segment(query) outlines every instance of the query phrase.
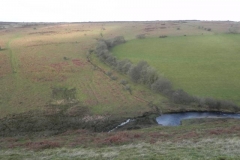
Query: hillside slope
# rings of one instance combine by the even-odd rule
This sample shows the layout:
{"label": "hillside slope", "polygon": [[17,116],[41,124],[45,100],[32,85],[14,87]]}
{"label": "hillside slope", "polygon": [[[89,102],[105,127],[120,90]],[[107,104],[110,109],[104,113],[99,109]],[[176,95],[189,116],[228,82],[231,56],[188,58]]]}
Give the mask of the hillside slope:
{"label": "hillside slope", "polygon": [[[15,113],[25,112],[31,110],[45,110],[47,105],[53,101],[52,88],[76,88],[76,93],[75,97],[81,104],[90,108],[92,114],[100,114],[123,115],[125,116],[142,114],[143,112],[151,110],[147,104],[153,102],[161,105],[163,109],[169,107],[168,100],[160,95],[155,94],[143,86],[130,83],[132,90],[132,95],[127,92],[119,82],[123,79],[127,80],[129,79],[125,76],[115,72],[109,67],[101,63],[96,57],[92,56],[93,62],[103,68],[106,72],[111,71],[118,80],[112,80],[112,78],[95,69],[87,60],[86,56],[89,50],[94,49],[97,37],[106,39],[121,35],[127,40],[135,39],[135,35],[144,34],[149,37],[155,37],[161,35],[173,36],[210,34],[227,32],[233,22],[212,22],[188,21],[190,22],[179,21],[165,22],[158,21],[154,22],[131,22],[99,23],[67,23],[45,24],[32,24],[34,25],[19,24],[14,27],[9,26],[4,29],[0,30],[1,36],[0,44],[2,49],[0,52],[1,61],[0,74],[0,108],[1,110],[0,117]],[[204,28],[212,27],[212,31],[208,31]],[[59,104],[61,104],[61,99],[57,99]]]}

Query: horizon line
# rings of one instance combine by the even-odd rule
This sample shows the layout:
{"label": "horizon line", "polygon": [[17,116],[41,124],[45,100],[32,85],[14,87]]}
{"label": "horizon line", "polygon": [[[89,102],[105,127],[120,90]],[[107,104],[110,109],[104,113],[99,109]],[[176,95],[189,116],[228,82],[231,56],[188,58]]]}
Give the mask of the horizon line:
{"label": "horizon line", "polygon": [[187,20],[182,19],[180,20],[141,20],[143,21],[139,20],[124,20],[108,21],[56,21],[58,22],[50,21],[0,21],[0,23],[97,23],[102,22],[100,23],[109,22],[148,22],[165,21],[213,21],[230,22],[240,22],[240,21],[228,20],[205,20],[189,19],[185,19]]}

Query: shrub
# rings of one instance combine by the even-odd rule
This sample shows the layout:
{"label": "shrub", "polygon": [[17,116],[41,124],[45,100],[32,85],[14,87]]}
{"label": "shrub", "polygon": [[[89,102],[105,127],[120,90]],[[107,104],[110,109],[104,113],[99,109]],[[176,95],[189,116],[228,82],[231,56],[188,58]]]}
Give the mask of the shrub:
{"label": "shrub", "polygon": [[120,84],[124,85],[128,84],[128,81],[123,79],[123,80],[120,81]]}
{"label": "shrub", "polygon": [[222,108],[226,108],[235,110],[236,112],[238,109],[237,104],[236,106],[233,102],[222,100],[218,100],[211,98],[205,98],[204,100],[204,104],[211,108],[219,110]]}
{"label": "shrub", "polygon": [[96,48],[96,52],[98,56],[100,52],[108,50],[108,47],[104,41],[100,40],[101,41],[98,41]]}
{"label": "shrub", "polygon": [[117,61],[116,68],[117,70],[121,72],[126,74],[130,69],[132,64],[129,60],[125,59],[126,60],[121,60]]}
{"label": "shrub", "polygon": [[65,60],[69,60],[69,58],[65,57],[62,58]]}
{"label": "shrub", "polygon": [[136,83],[140,81],[142,75],[142,71],[144,67],[148,67],[148,65],[146,61],[140,61],[137,65],[133,65],[130,69],[128,73],[128,74],[133,81],[136,82]]}
{"label": "shrub", "polygon": [[135,37],[138,39],[142,39],[146,38],[145,34],[140,34]]}
{"label": "shrub", "polygon": [[105,62],[107,58],[109,58],[111,56],[108,50],[104,50],[100,52],[99,51],[97,56],[100,58],[101,61]]}
{"label": "shrub", "polygon": [[130,61],[126,63],[122,66],[122,72],[126,74],[127,74],[130,69],[132,65],[132,63]]}
{"label": "shrub", "polygon": [[159,78],[151,85],[151,89],[156,92],[159,93],[164,93],[164,91],[166,95],[167,93],[167,91],[172,89],[172,86],[169,80],[163,78]]}
{"label": "shrub", "polygon": [[158,75],[156,70],[153,68],[149,66],[144,66],[142,69],[141,73],[141,77],[139,81],[140,82],[149,86],[150,88],[151,84],[152,84],[158,79]]}
{"label": "shrub", "polygon": [[111,47],[121,44],[126,42],[123,36],[118,36],[113,39],[112,46]]}
{"label": "shrub", "polygon": [[113,72],[109,71],[105,73],[109,76],[113,75],[112,74],[112,73]]}
{"label": "shrub", "polygon": [[136,66],[135,66],[131,67],[131,68],[128,73],[128,74],[132,80],[133,82],[137,83],[140,78],[140,72]]}
{"label": "shrub", "polygon": [[237,105],[230,101],[226,101],[222,100],[221,103],[221,107],[227,108],[231,108],[235,110],[236,111],[240,110],[239,109]]}
{"label": "shrub", "polygon": [[117,65],[117,61],[116,57],[115,57],[110,54],[106,54],[106,57],[105,62],[111,66],[116,66]]}
{"label": "shrub", "polygon": [[130,85],[127,85],[123,88],[128,91],[129,91],[130,94],[132,94],[132,90]]}
{"label": "shrub", "polygon": [[124,38],[120,36],[118,37],[113,38],[115,39],[105,40],[99,40],[96,48],[96,52],[95,52],[97,56],[98,56],[100,60],[108,64],[108,65],[116,67],[118,62],[115,56],[114,56],[110,53],[108,49],[111,47],[112,47],[117,44],[119,44],[125,42]]}
{"label": "shrub", "polygon": [[153,83],[158,79],[158,75],[155,69],[151,67],[150,67],[146,61],[141,61],[136,65],[132,65],[132,66],[129,71],[128,74],[133,81],[139,83],[145,84],[149,86],[150,87],[152,83]]}
{"label": "shrub", "polygon": [[160,35],[162,36],[159,36],[159,38],[166,38],[168,36],[164,35]]}
{"label": "shrub", "polygon": [[[221,103],[218,103],[215,99],[211,98],[205,98],[204,101],[205,103],[208,107],[217,108],[221,105],[219,104]],[[218,107],[217,107],[217,106],[218,106]]]}
{"label": "shrub", "polygon": [[93,49],[89,49],[89,51],[88,51],[90,54],[94,52],[94,50]]}
{"label": "shrub", "polygon": [[113,80],[117,80],[119,78],[115,76],[111,76],[112,81]]}
{"label": "shrub", "polygon": [[172,93],[171,97],[170,97],[173,102],[181,104],[190,104],[190,103],[195,101],[195,98],[194,97],[189,95],[189,94],[184,91],[180,89],[181,90],[177,90]]}
{"label": "shrub", "polygon": [[112,39],[106,40],[104,40],[108,48],[109,47],[110,48],[115,46],[126,42],[123,36],[118,36]]}

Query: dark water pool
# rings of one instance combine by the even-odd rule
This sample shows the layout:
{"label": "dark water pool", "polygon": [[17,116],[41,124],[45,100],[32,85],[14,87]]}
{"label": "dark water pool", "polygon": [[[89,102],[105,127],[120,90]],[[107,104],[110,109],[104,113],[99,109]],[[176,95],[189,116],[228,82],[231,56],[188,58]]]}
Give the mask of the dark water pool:
{"label": "dark water pool", "polygon": [[164,126],[176,126],[181,125],[181,121],[185,119],[189,119],[206,118],[235,118],[240,119],[240,114],[229,113],[215,112],[186,112],[182,113],[178,113],[164,114],[156,118],[157,123]]}

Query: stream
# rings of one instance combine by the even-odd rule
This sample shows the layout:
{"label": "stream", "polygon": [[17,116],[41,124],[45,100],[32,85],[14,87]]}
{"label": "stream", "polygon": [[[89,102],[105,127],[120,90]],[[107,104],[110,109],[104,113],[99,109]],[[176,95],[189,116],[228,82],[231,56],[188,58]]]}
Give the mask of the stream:
{"label": "stream", "polygon": [[181,125],[181,121],[185,119],[189,119],[206,118],[231,118],[240,119],[240,114],[229,113],[217,112],[185,112],[183,113],[176,113],[164,114],[156,118],[157,123],[163,126],[176,126]]}
{"label": "stream", "polygon": [[135,121],[131,119],[127,119],[124,123],[123,121],[122,123],[111,130],[107,132],[111,132],[117,129],[122,126],[123,126],[132,121]]}

